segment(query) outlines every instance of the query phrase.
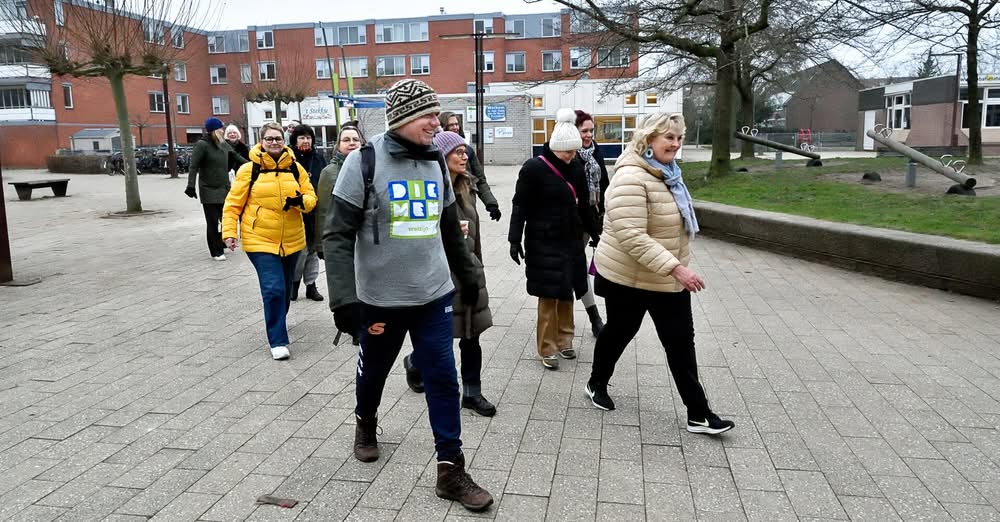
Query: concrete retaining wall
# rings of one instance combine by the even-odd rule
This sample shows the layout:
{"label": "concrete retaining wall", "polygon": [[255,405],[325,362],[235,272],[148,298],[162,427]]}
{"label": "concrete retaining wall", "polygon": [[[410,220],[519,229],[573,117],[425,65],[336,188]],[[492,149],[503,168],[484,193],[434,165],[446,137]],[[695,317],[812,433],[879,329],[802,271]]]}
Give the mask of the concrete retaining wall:
{"label": "concrete retaining wall", "polygon": [[770,250],[887,278],[1000,301],[1000,246],[935,236],[824,221],[811,218],[743,208],[698,200],[695,206],[702,232],[711,237]]}

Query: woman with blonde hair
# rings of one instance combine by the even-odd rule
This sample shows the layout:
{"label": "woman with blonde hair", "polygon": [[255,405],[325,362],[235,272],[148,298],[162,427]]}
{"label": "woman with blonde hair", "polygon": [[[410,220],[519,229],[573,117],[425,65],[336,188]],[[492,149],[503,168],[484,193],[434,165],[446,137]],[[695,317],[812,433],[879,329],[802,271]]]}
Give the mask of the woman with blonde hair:
{"label": "woman with blonde hair", "polygon": [[261,129],[261,141],[250,150],[250,161],[241,166],[226,199],[223,211],[222,232],[226,246],[234,250],[237,244],[237,234],[241,239],[243,249],[257,272],[264,308],[265,325],[272,358],[276,360],[286,359],[290,356],[286,317],[289,306],[297,259],[306,244],[302,214],[311,211],[317,202],[308,172],[295,161],[294,152],[284,144],[283,130],[277,123],[265,123]]}
{"label": "woman with blonde hair", "polygon": [[595,292],[605,299],[608,315],[606,324],[597,339],[591,375],[585,390],[595,407],[613,411],[614,403],[607,393],[607,387],[619,357],[637,333],[647,312],[652,318],[678,391],[687,409],[687,428],[688,432],[715,435],[732,429],[735,423],[720,418],[712,412],[698,377],[690,293],[705,289],[703,278],[687,267],[690,255],[689,243],[699,230],[691,198],[675,159],[686,131],[682,114],[655,113],[646,117],[635,131],[632,140],[617,161],[606,195],[606,211],[603,230],[596,254]]}

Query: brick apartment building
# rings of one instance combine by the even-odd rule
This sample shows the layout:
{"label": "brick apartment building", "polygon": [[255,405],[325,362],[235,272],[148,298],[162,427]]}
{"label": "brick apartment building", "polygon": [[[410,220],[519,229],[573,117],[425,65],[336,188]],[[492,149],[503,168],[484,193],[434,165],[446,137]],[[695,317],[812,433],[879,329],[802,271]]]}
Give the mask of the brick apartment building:
{"label": "brick apartment building", "polygon": [[[182,50],[168,79],[169,104],[165,104],[162,78],[126,77],[125,84],[133,135],[138,145],[141,126],[142,144],[157,145],[166,141],[165,106],[171,107],[175,141],[186,144],[198,139],[204,119],[213,115],[246,129],[250,128],[247,97],[272,85],[296,86],[309,96],[324,99],[332,89],[327,54],[340,74],[339,90],[346,90],[345,74],[352,74],[356,93],[377,94],[402,77],[418,77],[443,94],[470,93],[474,75],[473,40],[442,40],[441,36],[477,32],[514,33],[518,35],[484,39],[484,82],[504,87],[567,75],[578,69],[590,82],[637,75],[638,65],[634,50],[584,46],[586,33],[576,30],[568,12],[512,15],[502,13],[439,15],[415,18],[309,23],[249,27],[244,30],[206,31],[176,30],[168,26],[144,33],[146,39]],[[16,52],[14,42],[21,38],[17,24],[0,19],[0,139],[4,144],[4,166],[44,167],[44,158],[58,148],[70,148],[72,136],[86,129],[117,128],[108,82],[100,78],[55,77],[29,53]],[[26,18],[37,16],[43,28],[56,26],[75,9],[94,9],[95,5],[79,0],[0,0],[17,4]],[[522,130],[536,141],[546,135],[546,114],[537,114],[539,100],[526,96],[540,122]],[[650,93],[639,92],[608,109],[627,126],[620,107],[638,108],[634,99],[649,99]],[[67,52],[71,55],[83,45],[66,41]],[[141,24],[134,20],[123,20],[143,32]]]}

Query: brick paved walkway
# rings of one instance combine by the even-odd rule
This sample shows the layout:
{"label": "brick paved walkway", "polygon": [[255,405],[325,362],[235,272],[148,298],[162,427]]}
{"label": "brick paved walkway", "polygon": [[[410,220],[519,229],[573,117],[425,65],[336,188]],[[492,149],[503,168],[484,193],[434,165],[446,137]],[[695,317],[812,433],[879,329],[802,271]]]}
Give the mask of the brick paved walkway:
{"label": "brick paved walkway", "polygon": [[[718,439],[690,434],[650,323],[625,353],[611,388],[619,410],[606,413],[593,408],[583,394],[595,343],[580,305],[577,309],[579,359],[545,372],[534,356],[534,300],[525,295],[522,270],[506,257],[505,221],[484,225],[486,264],[496,325],[484,337],[484,392],[500,409],[492,420],[463,414],[463,439],[473,475],[498,501],[484,517],[508,520],[587,520],[1000,519],[1000,308],[993,303],[895,283],[707,239],[696,242],[694,265],[709,285],[694,301],[700,369],[715,410],[736,420],[738,429]],[[434,496],[433,446],[422,397],[407,390],[399,364],[388,383],[381,413],[383,458],[371,465],[352,459],[355,351],[350,345],[332,347],[333,324],[325,303],[296,302],[289,315],[293,359],[278,364],[267,354],[256,278],[243,253],[221,264],[208,258],[200,206],[182,194],[184,181],[142,176],[144,207],[168,212],[144,218],[104,219],[103,213],[124,208],[122,177],[72,176],[68,198],[21,202],[4,186],[17,277],[43,277],[37,286],[0,289],[0,520],[459,520],[471,514]],[[517,168],[494,168],[489,176],[501,201],[509,201]],[[254,504],[265,492],[300,500],[294,510]],[[49,175],[37,172],[7,171],[4,182]]]}

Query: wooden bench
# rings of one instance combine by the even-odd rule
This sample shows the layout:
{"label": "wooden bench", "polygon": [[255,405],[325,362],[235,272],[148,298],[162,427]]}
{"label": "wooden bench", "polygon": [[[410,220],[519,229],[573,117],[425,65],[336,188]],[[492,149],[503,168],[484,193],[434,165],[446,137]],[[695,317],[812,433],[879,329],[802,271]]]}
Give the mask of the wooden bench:
{"label": "wooden bench", "polygon": [[25,201],[31,199],[32,189],[39,188],[51,187],[56,197],[65,197],[70,179],[65,177],[64,179],[39,180],[16,182],[7,183],[14,186],[20,200]]}

